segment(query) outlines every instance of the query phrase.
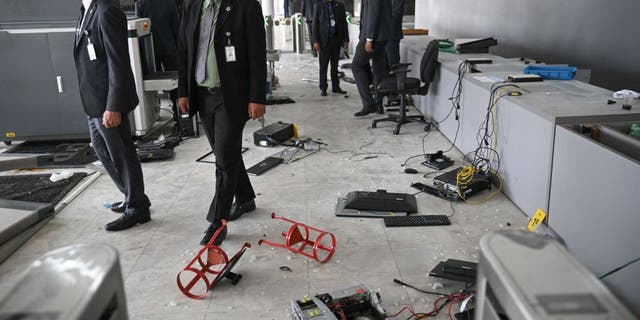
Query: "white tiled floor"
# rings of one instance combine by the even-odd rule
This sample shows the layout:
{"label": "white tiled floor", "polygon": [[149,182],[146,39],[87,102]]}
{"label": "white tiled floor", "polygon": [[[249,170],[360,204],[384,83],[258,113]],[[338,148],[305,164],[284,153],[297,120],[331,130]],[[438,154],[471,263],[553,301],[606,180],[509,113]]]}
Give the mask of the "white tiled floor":
{"label": "white tiled floor", "polygon": [[[261,176],[251,178],[256,191],[258,209],[231,223],[224,249],[234,253],[245,241],[254,244],[234,270],[243,274],[243,280],[235,287],[227,283],[221,285],[203,301],[189,300],[179,292],[175,282],[176,275],[199,249],[198,243],[207,224],[204,218],[214,191],[214,166],[193,161],[210,150],[206,138],[191,139],[176,148],[176,155],[173,161],[143,164],[147,191],[152,201],[152,222],[119,233],[107,233],[102,226],[118,216],[103,208],[103,204],[119,200],[120,196],[106,174],[101,177],[0,267],[0,294],[9,289],[34,259],[52,249],[77,243],[102,242],[112,244],[120,253],[130,316],[134,319],[288,319],[290,300],[309,294],[322,293],[362,283],[380,292],[384,306],[393,314],[404,305],[413,305],[416,311],[430,312],[434,298],[396,284],[391,280],[398,278],[417,286],[430,289],[434,279],[426,275],[439,261],[449,258],[478,261],[478,239],[488,231],[504,228],[523,228],[526,217],[501,193],[485,205],[454,204],[455,214],[451,226],[389,229],[378,219],[336,218],[333,213],[336,198],[351,191],[385,189],[396,192],[415,192],[408,185],[413,182],[430,182],[420,175],[406,175],[400,165],[406,157],[422,153],[423,125],[405,124],[399,136],[393,136],[391,124],[382,124],[378,129],[368,129],[375,114],[357,120],[352,114],[361,108],[355,85],[341,83],[350,96],[332,95],[321,97],[316,83],[300,80],[304,78],[317,78],[316,62],[307,55],[284,54],[276,73],[282,85],[275,95],[292,97],[298,103],[268,107],[267,123],[281,121],[297,123],[301,135],[324,140],[332,151],[348,150],[379,153],[371,160],[359,155],[323,151],[293,164],[282,165]],[[278,242],[280,232],[288,229],[287,223],[269,220],[272,212],[333,232],[338,240],[337,251],[331,261],[323,265],[283,250],[256,245],[261,236]],[[245,146],[251,147],[243,156],[249,167],[279,150],[252,146],[252,134],[260,125],[252,120],[245,129]],[[452,214],[452,207],[445,201],[421,193],[417,196],[420,214]],[[437,132],[426,137],[427,151],[447,149],[450,142]],[[408,164],[424,173],[431,171],[415,159]],[[446,285],[443,291],[457,289],[456,285]],[[462,158],[458,152],[450,152],[455,160]],[[279,270],[286,264],[293,272]],[[447,318],[445,311],[438,318]]]}

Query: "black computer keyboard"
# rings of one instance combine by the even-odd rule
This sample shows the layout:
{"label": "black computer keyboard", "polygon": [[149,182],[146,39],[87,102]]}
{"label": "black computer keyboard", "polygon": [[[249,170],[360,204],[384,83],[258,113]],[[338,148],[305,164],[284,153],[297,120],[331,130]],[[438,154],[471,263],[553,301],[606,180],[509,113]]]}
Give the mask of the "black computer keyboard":
{"label": "black computer keyboard", "polygon": [[384,222],[386,227],[392,227],[415,226],[431,226],[450,225],[451,223],[446,215],[417,215],[415,216],[394,216],[384,217]]}

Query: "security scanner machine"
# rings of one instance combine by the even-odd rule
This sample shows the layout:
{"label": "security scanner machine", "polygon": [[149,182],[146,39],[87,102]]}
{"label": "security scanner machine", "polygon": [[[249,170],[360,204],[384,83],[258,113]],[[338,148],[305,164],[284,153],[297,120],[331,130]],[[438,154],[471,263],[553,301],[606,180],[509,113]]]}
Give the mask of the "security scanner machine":
{"label": "security scanner machine", "polygon": [[515,230],[493,232],[483,237],[480,242],[480,259],[477,277],[478,292],[474,319],[492,320],[497,319],[529,319],[533,320],[554,319],[636,319],[630,311],[585,267],[574,258],[558,241],[530,232]]}
{"label": "security scanner machine", "polygon": [[[135,80],[137,93],[140,101],[138,106],[132,113],[134,128],[136,136],[143,136],[150,130],[159,118],[160,105],[162,104],[162,99],[160,94],[164,91],[169,91],[177,88],[177,72],[156,72],[156,67],[153,46],[153,42],[150,19],[146,18],[127,19],[129,52],[131,66]],[[167,102],[169,106],[173,107],[173,102]]]}
{"label": "security scanner machine", "polygon": [[102,244],[83,245],[85,244],[64,247],[50,252],[33,262],[24,275],[0,302],[0,319],[44,319],[91,320],[95,319],[126,320],[128,316],[122,275],[117,251],[112,247]]}
{"label": "security scanner machine", "polygon": [[73,54],[75,22],[80,13],[80,2],[71,0],[51,1],[21,0],[19,1],[0,1],[0,65],[0,139],[8,144],[12,141],[35,140],[79,139],[88,137],[88,125],[80,99]]}
{"label": "security scanner machine", "polygon": [[[0,67],[0,140],[8,144],[15,141],[88,139],[88,126],[80,98],[73,52],[76,21],[80,14],[78,1],[64,0],[52,2],[34,0],[0,1],[0,60],[4,62]],[[151,25],[148,19],[130,18],[128,24],[130,58],[140,104],[131,114],[132,134],[139,136],[145,135],[158,119],[161,103],[169,104],[161,100],[159,92],[171,90],[177,88],[177,72],[156,73],[153,55]],[[123,9],[132,6],[133,1],[121,1]]]}

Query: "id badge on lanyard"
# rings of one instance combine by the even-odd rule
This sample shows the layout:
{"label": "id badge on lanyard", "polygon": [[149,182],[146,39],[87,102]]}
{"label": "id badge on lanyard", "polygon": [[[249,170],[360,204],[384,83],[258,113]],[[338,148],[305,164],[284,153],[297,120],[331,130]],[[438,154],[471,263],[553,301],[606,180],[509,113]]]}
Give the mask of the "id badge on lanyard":
{"label": "id badge on lanyard", "polygon": [[230,32],[226,32],[227,40],[227,44],[225,47],[225,61],[228,62],[236,62],[236,55],[235,46],[231,45],[230,37],[231,33]]}
{"label": "id badge on lanyard", "polygon": [[97,58],[94,46],[92,42],[91,41],[89,34],[87,30],[84,31],[84,32],[87,38],[88,42],[87,46],[87,50],[90,62],[91,61],[98,59]]}

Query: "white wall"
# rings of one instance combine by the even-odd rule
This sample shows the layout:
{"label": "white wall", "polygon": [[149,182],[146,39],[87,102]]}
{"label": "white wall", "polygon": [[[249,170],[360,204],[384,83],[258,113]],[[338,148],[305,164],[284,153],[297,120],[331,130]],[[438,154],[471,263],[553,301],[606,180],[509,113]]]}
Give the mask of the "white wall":
{"label": "white wall", "polygon": [[434,37],[472,38],[484,36],[494,36],[498,41],[498,46],[492,49],[492,53],[509,57],[527,57],[551,63],[565,63],[575,66],[592,70],[591,83],[613,90],[625,88],[640,91],[640,65],[637,58],[640,54],[638,15],[640,11],[640,0],[616,0],[612,1],[592,0],[416,0],[415,22],[417,28],[427,28]]}

